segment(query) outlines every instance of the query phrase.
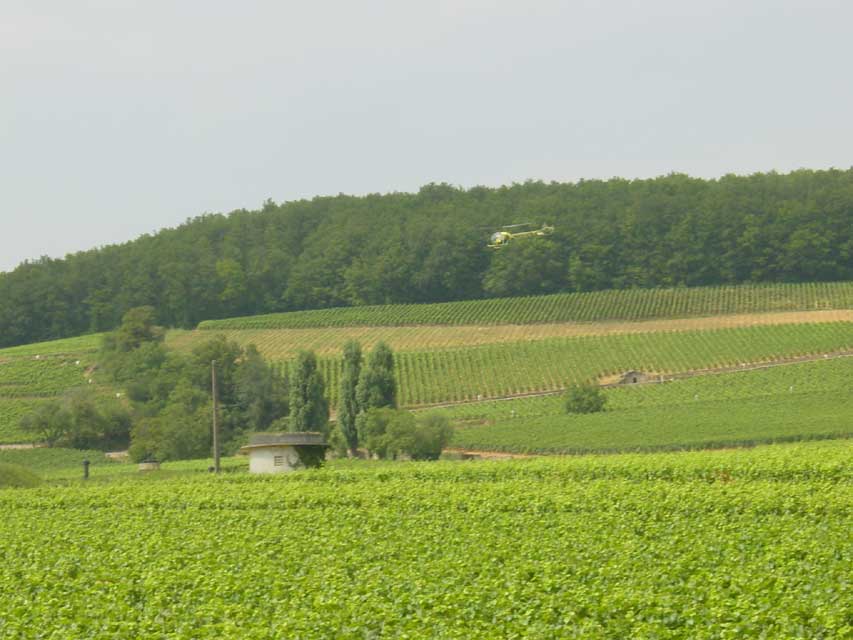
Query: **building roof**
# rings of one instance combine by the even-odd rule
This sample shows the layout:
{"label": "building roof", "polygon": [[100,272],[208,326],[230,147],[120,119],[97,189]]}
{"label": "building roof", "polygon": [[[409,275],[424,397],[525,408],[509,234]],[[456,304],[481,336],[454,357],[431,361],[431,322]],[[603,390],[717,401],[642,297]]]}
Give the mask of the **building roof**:
{"label": "building roof", "polygon": [[324,436],[318,432],[290,432],[288,433],[259,433],[251,434],[249,444],[241,448],[241,452],[265,448],[274,448],[286,446],[329,446],[325,441]]}

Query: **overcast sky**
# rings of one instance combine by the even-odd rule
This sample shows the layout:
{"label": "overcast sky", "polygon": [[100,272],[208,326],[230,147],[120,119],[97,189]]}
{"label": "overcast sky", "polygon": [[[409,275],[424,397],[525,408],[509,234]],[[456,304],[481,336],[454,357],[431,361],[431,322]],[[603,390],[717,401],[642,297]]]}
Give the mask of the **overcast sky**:
{"label": "overcast sky", "polygon": [[490,1],[458,0],[164,1],[0,1],[0,270],[8,270],[23,260],[127,240],[202,213],[257,207],[267,198],[282,201],[328,194],[410,191],[435,180],[461,185],[497,185],[530,179],[572,181],[580,178],[649,177],[676,171],[699,176],[853,166],[853,2],[795,0]]}

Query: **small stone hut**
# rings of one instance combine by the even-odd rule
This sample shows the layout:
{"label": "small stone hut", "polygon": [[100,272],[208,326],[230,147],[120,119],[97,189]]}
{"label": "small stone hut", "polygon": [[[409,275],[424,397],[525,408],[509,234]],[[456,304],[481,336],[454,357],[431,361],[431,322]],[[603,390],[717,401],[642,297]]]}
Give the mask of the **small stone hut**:
{"label": "small stone hut", "polygon": [[291,433],[256,433],[251,435],[249,444],[243,447],[240,452],[249,455],[250,462],[249,467],[250,473],[282,473],[304,468],[319,466],[323,462],[328,445],[325,441],[323,435],[317,432],[295,432]]}
{"label": "small stone hut", "polygon": [[622,373],[619,377],[617,384],[626,385],[648,382],[653,380],[653,376],[641,371],[632,370]]}

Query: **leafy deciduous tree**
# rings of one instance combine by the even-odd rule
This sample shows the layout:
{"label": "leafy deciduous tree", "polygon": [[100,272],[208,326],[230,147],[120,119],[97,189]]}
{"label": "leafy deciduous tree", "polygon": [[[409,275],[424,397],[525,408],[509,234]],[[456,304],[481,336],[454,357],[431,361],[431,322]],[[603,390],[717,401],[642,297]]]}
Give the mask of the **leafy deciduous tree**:
{"label": "leafy deciduous tree", "polygon": [[565,396],[565,408],[567,413],[574,413],[583,414],[604,411],[607,399],[599,385],[592,383],[577,383],[570,386],[567,390]]}

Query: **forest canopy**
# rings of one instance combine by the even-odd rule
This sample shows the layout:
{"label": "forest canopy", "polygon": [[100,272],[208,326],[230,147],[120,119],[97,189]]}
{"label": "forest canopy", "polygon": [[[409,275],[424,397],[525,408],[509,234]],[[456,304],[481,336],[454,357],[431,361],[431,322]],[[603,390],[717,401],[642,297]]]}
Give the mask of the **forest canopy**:
{"label": "forest canopy", "polygon": [[[677,174],[646,180],[595,180],[566,183],[528,182],[500,188],[475,187],[467,190],[444,184],[428,184],[414,194],[321,197],[279,204],[268,201],[260,210],[204,215],[170,229],[126,243],[75,253],[62,259],[40,258],[0,275],[0,347],[113,329],[130,308],[148,306],[156,307],[160,326],[192,327],[202,320],[300,309],[398,302],[432,302],[473,298],[615,288],[710,285],[755,282],[853,280],[853,169],[727,176],[710,181]],[[498,251],[487,248],[489,234],[505,225],[525,222],[554,225],[556,233],[546,238],[513,241]]]}

